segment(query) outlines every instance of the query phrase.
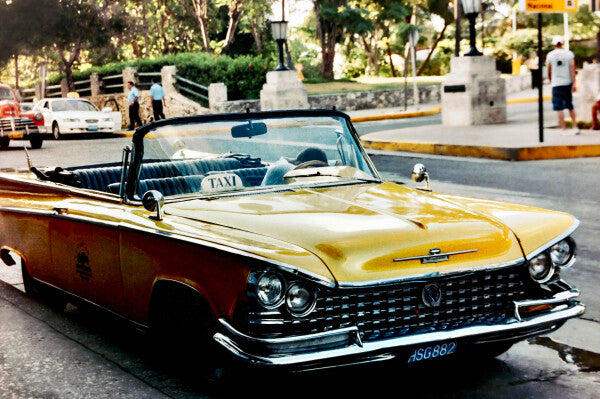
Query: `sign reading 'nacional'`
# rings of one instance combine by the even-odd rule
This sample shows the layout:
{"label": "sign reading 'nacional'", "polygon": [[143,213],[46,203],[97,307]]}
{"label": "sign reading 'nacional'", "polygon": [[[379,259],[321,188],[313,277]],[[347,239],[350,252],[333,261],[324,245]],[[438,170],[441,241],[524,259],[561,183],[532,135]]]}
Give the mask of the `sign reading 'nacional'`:
{"label": "sign reading 'nacional'", "polygon": [[519,0],[520,10],[527,12],[546,13],[569,12],[576,12],[578,7],[578,0]]}

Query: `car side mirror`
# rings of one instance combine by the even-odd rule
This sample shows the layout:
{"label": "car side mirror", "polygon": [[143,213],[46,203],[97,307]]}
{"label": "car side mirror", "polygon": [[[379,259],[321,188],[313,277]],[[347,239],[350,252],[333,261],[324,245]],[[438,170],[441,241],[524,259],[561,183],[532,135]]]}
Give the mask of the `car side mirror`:
{"label": "car side mirror", "polygon": [[429,175],[424,164],[419,163],[414,165],[411,176],[413,181],[418,182],[416,183],[422,182],[424,179],[426,183],[425,187],[418,187],[417,189],[425,191],[431,191],[429,180]]}
{"label": "car side mirror", "polygon": [[114,110],[110,107],[104,107],[102,110],[103,113],[109,113],[113,111]]}
{"label": "car side mirror", "polygon": [[157,214],[155,215],[151,215],[150,218],[154,220],[160,221],[163,219],[162,214],[162,208],[164,204],[164,198],[163,194],[156,190],[149,190],[143,195],[142,202],[145,209],[151,212],[156,210]]}

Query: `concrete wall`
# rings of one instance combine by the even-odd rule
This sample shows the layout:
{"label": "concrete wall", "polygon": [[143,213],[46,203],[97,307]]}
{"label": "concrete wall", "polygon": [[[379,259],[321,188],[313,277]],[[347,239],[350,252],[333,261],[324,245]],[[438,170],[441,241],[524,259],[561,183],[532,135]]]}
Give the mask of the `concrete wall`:
{"label": "concrete wall", "polygon": [[[330,109],[335,106],[337,110],[348,111],[378,108],[400,107],[404,105],[404,89],[398,90],[383,90],[332,94],[312,95],[308,97],[309,103],[311,109]],[[439,85],[432,85],[419,88],[419,104],[439,103],[441,100],[441,91]],[[407,89],[407,105],[414,105],[412,86]]]}

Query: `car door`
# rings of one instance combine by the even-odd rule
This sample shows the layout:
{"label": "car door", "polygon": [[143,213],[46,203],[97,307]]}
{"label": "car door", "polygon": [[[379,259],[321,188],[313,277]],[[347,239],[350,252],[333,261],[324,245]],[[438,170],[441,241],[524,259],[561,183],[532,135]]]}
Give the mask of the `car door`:
{"label": "car door", "polygon": [[50,131],[52,124],[52,113],[50,107],[50,101],[46,100],[42,102],[43,103],[39,106],[39,110],[42,114],[44,119],[44,125],[47,129],[48,133]]}
{"label": "car door", "polygon": [[50,239],[52,250],[52,262],[56,284],[67,291],[118,313],[124,312],[120,262],[120,239],[118,226],[123,212],[120,204],[99,200],[77,199],[68,199],[56,204],[54,209],[55,215],[50,224]]}

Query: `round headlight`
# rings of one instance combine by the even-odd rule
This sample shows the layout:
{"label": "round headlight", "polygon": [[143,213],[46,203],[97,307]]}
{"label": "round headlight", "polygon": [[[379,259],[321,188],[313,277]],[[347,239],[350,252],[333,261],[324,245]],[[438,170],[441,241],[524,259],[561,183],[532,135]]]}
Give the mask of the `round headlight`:
{"label": "round headlight", "polygon": [[282,303],[284,295],[284,283],[281,277],[273,273],[266,273],[260,277],[257,283],[257,296],[260,303],[266,308],[274,308],[278,306]]}
{"label": "round headlight", "polygon": [[43,119],[43,115],[39,112],[38,112],[34,115],[34,119],[37,121],[42,121]]}
{"label": "round headlight", "polygon": [[541,254],[532,259],[529,263],[529,272],[534,281],[541,283],[547,282],[553,276],[554,268],[552,262],[549,256],[545,253],[541,253]]}
{"label": "round headlight", "polygon": [[300,283],[296,283],[289,288],[286,297],[286,304],[289,312],[296,316],[305,316],[313,310],[316,303],[316,295],[311,289]]}
{"label": "round headlight", "polygon": [[562,240],[551,247],[549,252],[552,261],[555,266],[562,266],[568,263],[571,259],[573,254],[573,250],[571,244],[566,240]]}

